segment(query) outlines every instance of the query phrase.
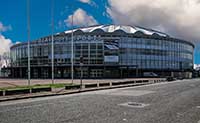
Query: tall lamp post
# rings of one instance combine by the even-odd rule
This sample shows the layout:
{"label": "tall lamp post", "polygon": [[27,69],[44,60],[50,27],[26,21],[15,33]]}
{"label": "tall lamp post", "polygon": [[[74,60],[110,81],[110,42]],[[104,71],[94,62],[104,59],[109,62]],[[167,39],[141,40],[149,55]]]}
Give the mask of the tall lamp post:
{"label": "tall lamp post", "polygon": [[28,44],[28,49],[27,47],[28,51],[28,86],[30,86],[31,82],[30,78],[31,80],[31,75],[30,71],[31,73],[30,68],[30,0],[27,0],[27,30]]}
{"label": "tall lamp post", "polygon": [[52,18],[51,19],[52,23],[51,21],[51,28],[52,28],[51,32],[52,30],[51,34],[52,32],[51,37],[52,42],[51,46],[51,50],[52,58],[51,56],[52,60],[51,58],[52,66],[52,84],[54,84],[54,35],[53,37],[54,29],[54,0],[52,0],[52,4],[51,13]]}
{"label": "tall lamp post", "polygon": [[72,26],[71,39],[71,82],[73,85],[74,75],[74,46],[73,35],[74,37],[73,32],[74,34],[73,25],[73,13],[72,16]]}

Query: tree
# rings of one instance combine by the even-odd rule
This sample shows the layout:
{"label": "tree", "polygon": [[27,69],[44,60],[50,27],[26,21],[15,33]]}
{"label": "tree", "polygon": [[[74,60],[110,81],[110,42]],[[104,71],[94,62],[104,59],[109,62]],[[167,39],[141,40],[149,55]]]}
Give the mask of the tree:
{"label": "tree", "polygon": [[10,64],[10,52],[4,52],[3,55],[0,55],[0,68],[4,67],[8,67]]}

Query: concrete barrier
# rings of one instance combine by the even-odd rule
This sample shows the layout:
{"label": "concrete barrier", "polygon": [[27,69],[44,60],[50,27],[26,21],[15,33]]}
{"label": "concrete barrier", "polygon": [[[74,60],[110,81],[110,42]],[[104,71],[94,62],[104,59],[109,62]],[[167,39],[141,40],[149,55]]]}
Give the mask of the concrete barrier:
{"label": "concrete barrier", "polygon": [[31,93],[45,92],[47,92],[51,91],[51,87],[44,87],[40,88],[33,88],[31,89]]}
{"label": "concrete barrier", "polygon": [[22,94],[26,94],[30,93],[30,89],[21,89],[19,90],[7,90],[5,91],[5,95],[13,95]]}
{"label": "concrete barrier", "polygon": [[[99,83],[99,87],[111,86],[110,85],[110,83]],[[112,87],[112,84],[111,85]]]}
{"label": "concrete barrier", "polygon": [[85,84],[85,88],[93,88],[98,87],[98,84],[96,83],[94,84]]}
{"label": "concrete barrier", "polygon": [[69,86],[65,86],[66,91],[67,90],[76,89],[80,89],[82,87],[79,85],[67,85]]}
{"label": "concrete barrier", "polygon": [[144,81],[140,80],[136,80],[136,83],[142,83]]}
{"label": "concrete barrier", "polygon": [[0,96],[3,96],[3,90],[0,91]]}
{"label": "concrete barrier", "polygon": [[122,85],[124,83],[120,81],[118,82],[112,82],[112,86]]}

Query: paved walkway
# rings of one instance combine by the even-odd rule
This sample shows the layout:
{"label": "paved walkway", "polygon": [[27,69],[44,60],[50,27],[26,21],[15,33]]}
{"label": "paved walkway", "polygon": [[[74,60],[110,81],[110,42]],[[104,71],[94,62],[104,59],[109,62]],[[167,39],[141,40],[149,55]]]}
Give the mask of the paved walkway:
{"label": "paved walkway", "polygon": [[[3,87],[14,87],[22,85],[28,85],[28,83],[27,79],[0,79],[0,88]],[[129,78],[127,79],[83,79],[83,83],[101,83],[112,82],[110,81],[114,82],[121,81],[138,80],[150,80],[154,79],[155,81],[155,78]],[[51,79],[32,79],[31,81],[31,85],[42,84],[51,84]],[[71,79],[55,79],[55,83],[70,83],[72,82]],[[80,79],[75,79],[73,82],[76,84],[79,84],[80,83]]]}

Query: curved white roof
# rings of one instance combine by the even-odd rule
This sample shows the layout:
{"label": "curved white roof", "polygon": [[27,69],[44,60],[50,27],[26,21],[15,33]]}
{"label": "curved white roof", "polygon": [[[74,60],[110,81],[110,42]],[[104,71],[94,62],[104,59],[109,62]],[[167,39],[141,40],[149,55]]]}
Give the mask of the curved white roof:
{"label": "curved white roof", "polygon": [[[161,32],[149,29],[141,28],[143,27],[133,26],[117,25],[99,25],[95,26],[81,28],[79,28],[72,30],[75,31],[80,30],[84,32],[92,32],[98,29],[102,30],[102,31],[111,33],[117,31],[117,30],[121,30],[127,33],[131,33],[133,34],[139,31],[140,32],[141,32],[147,35],[151,35],[156,34],[160,36],[161,36],[165,37],[170,36],[166,34]],[[70,33],[73,31],[71,30],[67,30],[69,31],[65,31],[65,33]]]}

